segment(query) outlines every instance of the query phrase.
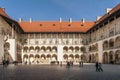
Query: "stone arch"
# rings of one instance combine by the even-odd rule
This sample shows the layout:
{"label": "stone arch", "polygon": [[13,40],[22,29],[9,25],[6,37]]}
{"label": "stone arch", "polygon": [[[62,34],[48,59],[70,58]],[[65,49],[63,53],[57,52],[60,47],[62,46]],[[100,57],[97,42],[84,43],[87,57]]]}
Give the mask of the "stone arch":
{"label": "stone arch", "polygon": [[105,49],[103,50],[108,49],[109,45],[108,41],[107,40],[103,42],[103,49]]}
{"label": "stone arch", "polygon": [[95,62],[95,55],[94,54],[90,55],[92,56],[92,62]]}
{"label": "stone arch", "polygon": [[52,61],[57,61],[57,56],[58,55],[54,54],[52,56]]}
{"label": "stone arch", "polygon": [[49,52],[53,51],[51,50],[53,49],[49,46],[45,49]]}
{"label": "stone arch", "polygon": [[34,60],[36,64],[40,63],[40,59],[39,61],[40,57],[40,55],[38,54],[35,55],[35,60]]}
{"label": "stone arch", "polygon": [[111,51],[109,53],[109,63],[113,63],[114,59],[114,53],[115,52]]}
{"label": "stone arch", "polygon": [[41,55],[37,54],[36,53],[35,58],[40,58],[40,56]]}
{"label": "stone arch", "polygon": [[97,52],[95,55],[95,62],[98,62],[99,61],[99,57]]}
{"label": "stone arch", "polygon": [[115,43],[115,47],[118,48],[120,47],[120,36],[118,36],[117,38],[116,36]]}
{"label": "stone arch", "polygon": [[79,46],[76,46],[75,48],[75,52],[79,52]]}
{"label": "stone arch", "polygon": [[73,51],[74,49],[73,45],[72,47],[71,45],[69,48],[70,51]]}
{"label": "stone arch", "polygon": [[23,62],[27,64],[29,62],[28,57],[28,55],[26,54],[24,55],[23,56]]}
{"label": "stone arch", "polygon": [[32,50],[33,52],[34,48],[33,46],[30,46],[29,49],[30,52]]}
{"label": "stone arch", "polygon": [[39,52],[40,51],[40,47],[38,46],[36,46],[35,49],[36,52]]}
{"label": "stone arch", "polygon": [[28,46],[24,46],[23,48],[23,52],[27,52],[28,50]]}
{"label": "stone arch", "polygon": [[113,38],[109,40],[109,47],[112,48],[114,47],[114,39]]}
{"label": "stone arch", "polygon": [[86,62],[86,57],[83,53],[81,56],[81,61]]}
{"label": "stone arch", "polygon": [[41,54],[41,59],[46,59],[46,58],[45,54]]}
{"label": "stone arch", "polygon": [[75,54],[75,58],[79,58],[80,57],[79,54]]}
{"label": "stone arch", "polygon": [[64,45],[63,50],[67,52],[68,51],[68,47],[66,45],[65,47]]}
{"label": "stone arch", "polygon": [[95,46],[95,50],[98,50],[98,43],[96,43]]}
{"label": "stone arch", "polygon": [[46,50],[45,46],[42,46],[41,49],[41,51],[45,52]]}
{"label": "stone arch", "polygon": [[69,55],[65,54],[63,56],[64,59],[68,60],[68,56]]}
{"label": "stone arch", "polygon": [[120,64],[120,50],[117,50],[115,53],[115,62],[116,64]]}
{"label": "stone arch", "polygon": [[86,48],[83,46],[82,45],[81,50],[83,53],[86,52]]}
{"label": "stone arch", "polygon": [[46,57],[48,58],[51,58],[51,55],[49,54],[48,53]]}
{"label": "stone arch", "polygon": [[52,47],[52,51],[57,52],[57,48],[58,47],[54,46]]}
{"label": "stone arch", "polygon": [[103,63],[109,63],[109,57],[108,59],[109,56],[107,52],[104,52],[103,55]]}
{"label": "stone arch", "polygon": [[74,55],[72,54],[70,54],[68,58],[69,61],[73,61],[74,59]]}
{"label": "stone arch", "polygon": [[34,55],[32,54],[30,54],[29,57],[30,64],[33,63],[34,63]]}

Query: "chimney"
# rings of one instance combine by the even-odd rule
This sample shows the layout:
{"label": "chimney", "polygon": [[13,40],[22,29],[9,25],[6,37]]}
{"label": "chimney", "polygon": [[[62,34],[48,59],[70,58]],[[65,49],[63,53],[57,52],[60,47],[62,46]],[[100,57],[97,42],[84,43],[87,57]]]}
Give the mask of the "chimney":
{"label": "chimney", "polygon": [[97,16],[96,20],[98,21],[102,16]]}
{"label": "chimney", "polygon": [[2,9],[5,13],[5,8],[3,8]]}
{"label": "chimney", "polygon": [[106,13],[109,13],[112,9],[113,8],[106,8]]}
{"label": "chimney", "polygon": [[72,23],[72,18],[69,18],[69,22]]}
{"label": "chimney", "polygon": [[29,19],[30,23],[32,22],[32,18]]}
{"label": "chimney", "polygon": [[82,20],[83,24],[85,21],[85,19],[83,17]]}
{"label": "chimney", "polygon": [[59,22],[60,20],[60,24],[62,22],[62,18],[60,16]]}
{"label": "chimney", "polygon": [[22,18],[19,18],[19,22],[22,22]]}

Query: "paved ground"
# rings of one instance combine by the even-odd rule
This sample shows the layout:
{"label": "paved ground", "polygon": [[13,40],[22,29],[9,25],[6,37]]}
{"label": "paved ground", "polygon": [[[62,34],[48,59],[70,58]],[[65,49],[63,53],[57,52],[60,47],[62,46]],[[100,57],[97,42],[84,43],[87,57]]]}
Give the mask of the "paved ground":
{"label": "paved ground", "polygon": [[104,72],[95,72],[95,69],[94,64],[84,64],[84,67],[83,68],[78,67],[78,65],[74,65],[74,66],[68,69],[65,66],[65,65],[61,67],[57,65],[17,65],[19,66],[10,65],[6,68],[3,68],[1,64],[0,67],[0,80],[120,80],[120,65],[103,65]]}

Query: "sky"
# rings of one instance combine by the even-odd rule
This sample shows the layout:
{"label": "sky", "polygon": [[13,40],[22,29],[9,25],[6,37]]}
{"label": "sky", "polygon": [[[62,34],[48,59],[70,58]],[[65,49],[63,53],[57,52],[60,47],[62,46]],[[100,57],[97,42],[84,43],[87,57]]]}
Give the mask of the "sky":
{"label": "sky", "polygon": [[116,5],[120,3],[120,0],[0,0],[0,7],[5,8],[6,13],[13,19],[18,21],[19,19],[20,18],[21,18],[26,21],[28,21],[30,17],[31,19],[32,17],[33,21],[59,21],[60,16],[62,19],[62,21],[68,21],[70,17],[74,21],[79,21],[83,18],[87,21],[95,21],[97,16],[103,16],[106,12],[106,8],[112,8],[116,6]]}

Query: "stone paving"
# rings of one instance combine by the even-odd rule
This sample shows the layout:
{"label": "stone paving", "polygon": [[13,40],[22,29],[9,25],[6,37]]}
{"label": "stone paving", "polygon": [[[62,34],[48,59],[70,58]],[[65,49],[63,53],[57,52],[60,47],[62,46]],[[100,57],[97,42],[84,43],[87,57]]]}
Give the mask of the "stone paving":
{"label": "stone paving", "polygon": [[84,63],[84,67],[79,67],[78,65],[74,65],[74,66],[69,68],[68,70],[64,64],[61,68],[59,65],[17,65],[19,66],[10,65],[6,68],[3,68],[2,64],[1,66],[0,64],[0,80],[120,80],[120,65],[105,65],[105,64],[102,66],[104,70],[104,72],[97,72],[96,73],[94,64],[90,64],[86,63],[85,65]]}

